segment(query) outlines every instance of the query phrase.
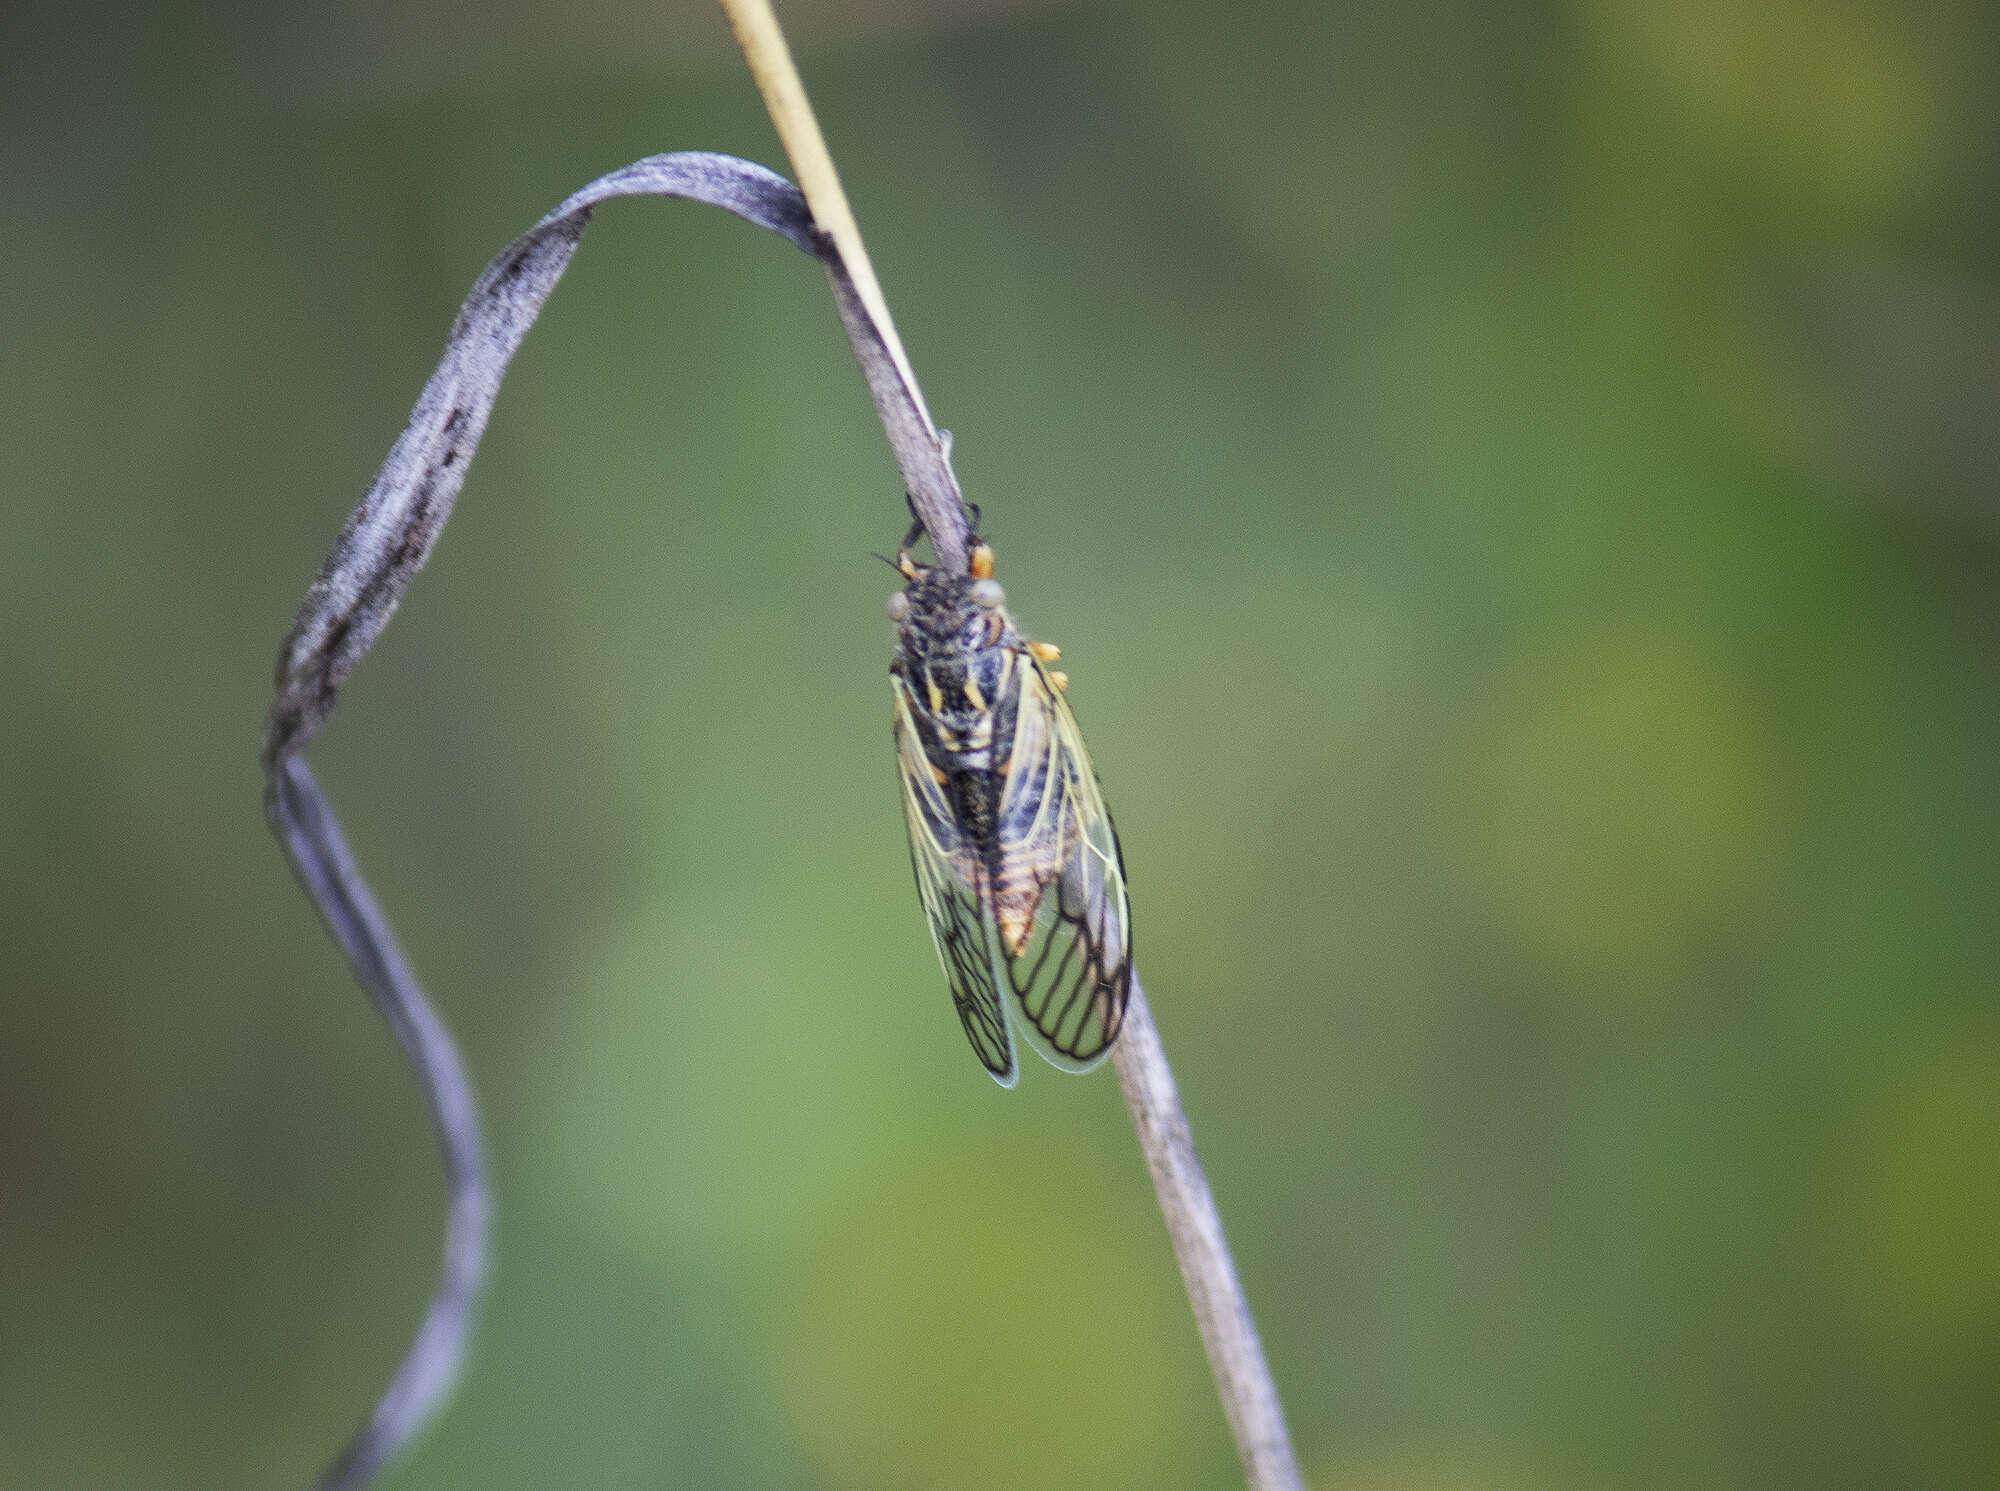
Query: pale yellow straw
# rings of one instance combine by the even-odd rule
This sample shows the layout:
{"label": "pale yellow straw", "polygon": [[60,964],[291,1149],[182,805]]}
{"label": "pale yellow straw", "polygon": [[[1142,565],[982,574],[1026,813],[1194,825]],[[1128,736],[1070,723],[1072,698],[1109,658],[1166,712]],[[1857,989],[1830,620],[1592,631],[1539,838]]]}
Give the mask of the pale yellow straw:
{"label": "pale yellow straw", "polygon": [[769,0],[720,0],[817,225],[830,237],[867,312],[875,322],[897,370],[926,423],[935,430],[799,74]]}

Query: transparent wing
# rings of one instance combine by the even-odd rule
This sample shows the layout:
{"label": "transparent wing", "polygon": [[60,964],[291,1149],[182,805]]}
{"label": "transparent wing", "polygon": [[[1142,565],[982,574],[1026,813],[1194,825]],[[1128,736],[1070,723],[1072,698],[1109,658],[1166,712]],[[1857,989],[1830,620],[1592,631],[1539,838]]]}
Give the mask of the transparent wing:
{"label": "transparent wing", "polygon": [[1129,903],[1121,853],[1113,823],[1072,713],[1040,663],[1024,650],[1015,655],[1013,700],[1015,716],[1006,786],[1001,798],[993,905],[1010,982],[1032,1043],[1045,1058],[1064,1070],[1088,1070],[1103,1058],[1119,1032],[1129,995],[1132,963]]}
{"label": "transparent wing", "polygon": [[996,961],[990,954],[991,923],[985,907],[988,877],[985,864],[961,831],[946,795],[931,771],[902,681],[895,680],[894,730],[914,875],[954,1003],[966,1034],[983,1065],[1001,1086],[1012,1087],[1019,1078],[1008,1023],[994,975]]}

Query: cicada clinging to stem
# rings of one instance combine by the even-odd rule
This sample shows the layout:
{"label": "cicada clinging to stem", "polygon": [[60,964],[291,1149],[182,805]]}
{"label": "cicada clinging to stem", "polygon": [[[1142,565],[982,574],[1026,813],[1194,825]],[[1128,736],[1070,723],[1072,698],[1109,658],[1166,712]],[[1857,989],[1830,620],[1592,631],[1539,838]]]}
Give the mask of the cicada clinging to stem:
{"label": "cicada clinging to stem", "polygon": [[1023,639],[1009,616],[990,547],[974,538],[968,574],[917,564],[909,552],[923,530],[917,524],[899,549],[895,565],[908,584],[888,601],[899,636],[892,671],[895,741],[915,877],[957,1011],[977,1056],[998,1083],[1009,1088],[1018,1080],[1013,1031],[1063,1071],[1087,1071],[1101,1061],[1119,1034],[1132,982],[1130,911],[1119,840],[1065,694],[1067,676],[1048,667],[1060,654],[1055,646]]}

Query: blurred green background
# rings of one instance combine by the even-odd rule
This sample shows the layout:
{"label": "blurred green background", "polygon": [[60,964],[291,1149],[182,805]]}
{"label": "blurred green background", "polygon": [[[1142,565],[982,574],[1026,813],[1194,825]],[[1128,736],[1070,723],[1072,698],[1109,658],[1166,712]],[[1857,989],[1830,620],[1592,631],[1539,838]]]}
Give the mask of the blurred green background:
{"label": "blurred green background", "polygon": [[[1994,1486],[2000,1473],[2000,181],[1993,10],[1818,0],[1579,0],[1572,4],[818,4],[783,7],[890,296],[1026,629],[1059,642],[1131,863],[1140,959],[1316,1491]],[[816,269],[789,247],[710,210],[644,201],[607,206],[513,371],[450,532],[313,755],[379,892],[467,1048],[491,1127],[500,1207],[497,1284],[462,1391],[395,1486],[1184,1490],[1241,1484],[1115,1082],[1031,1067],[1012,1095],[983,1077],[953,1018],[910,882],[888,746],[886,552],[904,524],[896,477]],[[255,759],[274,649],[338,525],[392,440],[486,258],[575,186],[644,153],[704,147],[782,161],[720,20],[706,5],[218,4],[7,7],[0,42],[0,1489],[300,1486],[347,1434],[404,1348],[437,1263],[438,1165],[412,1085],[265,833]]]}

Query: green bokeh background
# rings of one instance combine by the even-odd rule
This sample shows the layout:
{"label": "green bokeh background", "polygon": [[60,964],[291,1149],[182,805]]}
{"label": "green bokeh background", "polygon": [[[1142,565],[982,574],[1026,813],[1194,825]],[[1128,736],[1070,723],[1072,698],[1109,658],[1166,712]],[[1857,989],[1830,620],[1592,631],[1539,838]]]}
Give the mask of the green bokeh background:
{"label": "green bokeh background", "polygon": [[[1130,861],[1141,962],[1316,1491],[1994,1486],[2000,1466],[2000,130],[1992,11],[1825,0],[1582,0],[1561,4],[821,4],[785,12],[899,319],[1026,629],[1059,642]],[[1241,1484],[1114,1080],[1032,1068],[1012,1095],[983,1078],[955,1025],[909,880],[887,743],[885,551],[903,524],[895,475],[817,272],[791,248],[712,211],[644,201],[607,206],[509,379],[451,530],[313,756],[420,969],[464,1040],[489,1119],[500,1204],[496,1287],[458,1399],[395,1486],[1181,1491]],[[461,295],[490,254],[586,178],[665,148],[779,154],[719,20],[706,6],[429,4],[395,7],[9,6],[0,31],[0,1489],[300,1486],[352,1426],[401,1351],[435,1271],[440,1209],[435,1157],[412,1085],[268,840],[255,761],[274,648],[333,533],[401,425]]]}

